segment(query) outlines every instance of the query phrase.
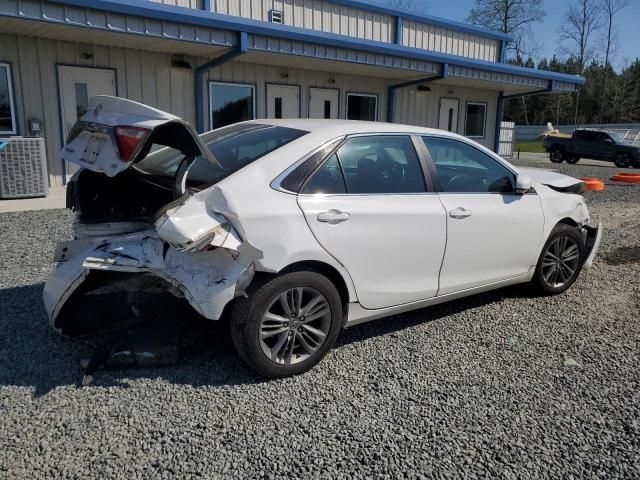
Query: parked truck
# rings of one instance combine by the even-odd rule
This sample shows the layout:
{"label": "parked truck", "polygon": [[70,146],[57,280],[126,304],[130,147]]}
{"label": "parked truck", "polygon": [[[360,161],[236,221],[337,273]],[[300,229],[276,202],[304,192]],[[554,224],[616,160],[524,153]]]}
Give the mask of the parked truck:
{"label": "parked truck", "polygon": [[551,161],[555,163],[567,162],[573,164],[584,158],[607,161],[612,161],[619,168],[635,167],[640,169],[640,147],[626,144],[620,135],[615,132],[601,130],[583,129],[576,129],[571,137],[556,135],[547,135],[543,141],[543,146],[548,153]]}

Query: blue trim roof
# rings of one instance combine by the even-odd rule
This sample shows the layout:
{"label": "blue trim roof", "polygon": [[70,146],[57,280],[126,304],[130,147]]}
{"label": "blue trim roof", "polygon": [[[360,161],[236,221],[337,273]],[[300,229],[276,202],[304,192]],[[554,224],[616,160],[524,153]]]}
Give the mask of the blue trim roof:
{"label": "blue trim roof", "polygon": [[400,45],[366,40],[330,33],[214,13],[207,11],[172,6],[144,0],[49,0],[50,2],[72,6],[96,9],[114,13],[151,18],[163,21],[170,21],[206,27],[223,29],[297,41],[310,42],[341,48],[347,48],[388,55],[395,55],[407,58],[455,65],[516,75],[554,80],[581,85],[586,81],[583,77],[516,66],[508,64],[484,61],[408,47]]}

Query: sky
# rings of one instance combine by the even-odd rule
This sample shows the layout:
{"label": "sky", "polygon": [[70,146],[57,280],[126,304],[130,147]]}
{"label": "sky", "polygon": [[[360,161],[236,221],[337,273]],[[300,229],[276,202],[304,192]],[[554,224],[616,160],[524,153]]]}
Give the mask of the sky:
{"label": "sky", "polygon": [[[630,0],[630,5],[620,13],[616,21],[619,27],[618,31],[617,50],[613,65],[620,68],[626,61],[630,62],[640,56],[640,0]],[[557,51],[558,37],[558,31],[561,25],[563,13],[568,9],[569,0],[543,0],[544,8],[547,14],[543,23],[537,23],[533,25],[534,33],[542,47],[540,55],[550,57]],[[427,2],[428,6],[427,13],[431,15],[463,22],[474,3],[474,0],[415,0]],[[377,0],[381,3],[388,3],[388,0]]]}

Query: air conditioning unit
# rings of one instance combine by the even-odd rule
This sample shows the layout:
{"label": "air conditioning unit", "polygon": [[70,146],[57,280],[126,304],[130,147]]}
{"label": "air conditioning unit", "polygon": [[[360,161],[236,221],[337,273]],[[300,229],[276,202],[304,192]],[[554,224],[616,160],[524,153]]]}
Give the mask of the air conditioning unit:
{"label": "air conditioning unit", "polygon": [[0,199],[7,199],[31,197],[45,197],[48,193],[48,179],[44,138],[39,138],[10,137],[8,138],[0,138]]}

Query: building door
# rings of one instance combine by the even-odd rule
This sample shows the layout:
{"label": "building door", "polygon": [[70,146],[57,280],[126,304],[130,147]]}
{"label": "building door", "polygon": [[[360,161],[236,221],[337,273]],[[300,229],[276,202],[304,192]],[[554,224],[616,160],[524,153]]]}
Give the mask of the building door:
{"label": "building door", "polygon": [[459,103],[459,99],[440,98],[439,120],[438,129],[444,130],[455,133],[458,133],[458,121]]}
{"label": "building door", "polygon": [[299,86],[282,85],[274,84],[267,84],[266,88],[267,94],[267,118],[279,119],[282,118],[300,118],[300,90]]}
{"label": "building door", "polygon": [[[88,108],[89,99],[96,95],[116,95],[115,76],[115,71],[110,69],[91,68],[70,66],[58,66],[58,72],[61,118],[61,128],[64,141],[75,122],[82,117]],[[67,161],[64,167],[67,176],[72,174],[80,167]]]}
{"label": "building door", "polygon": [[338,119],[339,91],[335,89],[315,88],[309,88],[309,118],[330,119]]}

